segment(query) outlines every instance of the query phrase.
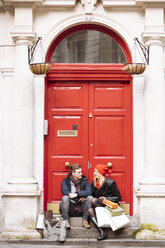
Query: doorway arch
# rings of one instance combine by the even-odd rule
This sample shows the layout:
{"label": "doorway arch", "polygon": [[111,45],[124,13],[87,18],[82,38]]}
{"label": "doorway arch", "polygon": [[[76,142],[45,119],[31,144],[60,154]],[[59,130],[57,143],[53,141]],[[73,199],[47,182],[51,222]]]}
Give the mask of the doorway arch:
{"label": "doorway arch", "polygon": [[[49,130],[48,135],[45,140],[45,178],[44,182],[45,196],[45,209],[53,209],[56,213],[61,197],[60,185],[62,180],[67,174],[68,170],[65,166],[65,162],[73,163],[77,162],[81,164],[85,175],[91,180],[94,167],[96,163],[107,163],[110,159],[113,165],[112,170],[112,175],[106,175],[115,179],[119,186],[122,196],[122,203],[125,208],[127,213],[132,214],[133,193],[132,188],[133,183],[132,146],[132,80],[131,76],[126,74],[122,69],[124,65],[120,63],[110,64],[98,64],[52,63],[52,67],[50,72],[46,78],[46,88],[45,86],[46,98],[45,117],[49,122]],[[129,50],[123,39],[112,30],[102,26],[93,24],[77,25],[66,30],[57,37],[51,45],[47,54],[46,61],[50,62],[54,51],[60,42],[68,36],[81,30],[95,30],[105,33],[114,39],[121,47],[129,64],[132,60],[131,55]],[[106,140],[108,136],[115,143],[113,144]],[[91,120],[89,114],[93,115]],[[70,148],[74,146],[74,151]],[[97,137],[101,136],[102,140]]]}
{"label": "doorway arch", "polygon": [[66,30],[60,34],[59,35],[52,43],[49,48],[47,54],[46,58],[46,62],[50,62],[51,60],[52,55],[54,51],[57,46],[62,40],[68,36],[73,33],[75,33],[81,30],[96,30],[104,33],[108,35],[114,39],[116,40],[116,41],[121,47],[122,48],[127,60],[127,63],[131,63],[132,61],[131,53],[130,52],[128,47],[122,38],[116,33],[113,30],[109,29],[106,27],[95,24],[80,24],[82,25],[77,25]]}

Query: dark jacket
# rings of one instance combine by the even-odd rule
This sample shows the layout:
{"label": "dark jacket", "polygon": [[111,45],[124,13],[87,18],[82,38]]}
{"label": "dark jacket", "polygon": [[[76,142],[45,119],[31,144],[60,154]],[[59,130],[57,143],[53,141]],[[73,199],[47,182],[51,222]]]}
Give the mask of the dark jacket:
{"label": "dark jacket", "polygon": [[[92,195],[92,191],[91,186],[89,182],[86,177],[87,176],[82,175],[82,178],[80,184],[80,191],[75,193],[79,194],[78,195],[78,198],[86,197],[90,195]],[[61,191],[63,195],[69,195],[70,192],[71,194],[71,185],[70,174],[72,173],[69,173],[67,177],[62,181],[61,187]]]}
{"label": "dark jacket", "polygon": [[107,198],[107,199],[117,203],[121,200],[121,196],[118,187],[117,189],[117,185],[116,183],[113,179],[107,178],[106,179],[103,185],[101,186],[99,190],[94,186],[94,182],[92,182],[92,193],[93,197],[99,198],[99,197],[103,196]]}

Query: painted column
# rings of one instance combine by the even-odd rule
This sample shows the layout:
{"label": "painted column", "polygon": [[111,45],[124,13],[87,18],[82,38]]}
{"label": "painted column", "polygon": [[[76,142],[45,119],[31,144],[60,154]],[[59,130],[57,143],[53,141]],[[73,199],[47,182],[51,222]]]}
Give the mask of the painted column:
{"label": "painted column", "polygon": [[165,149],[165,93],[164,70],[164,50],[163,48],[165,35],[164,34],[164,10],[160,8],[147,8],[146,9],[146,24],[145,31],[143,34],[143,39],[146,45],[150,45],[150,56],[149,65],[145,73],[144,92],[144,174],[136,195],[140,197],[140,223],[147,223],[156,224],[158,228],[162,229],[165,228],[165,223],[164,221],[165,215],[163,210],[165,198]]}
{"label": "painted column", "polygon": [[11,150],[11,177],[5,190],[3,193],[4,209],[4,229],[0,235],[1,239],[12,238],[16,238],[18,237],[22,239],[33,238],[40,238],[39,233],[35,230],[35,226],[38,212],[38,197],[40,194],[37,181],[33,178],[34,170],[33,171],[34,163],[34,136],[33,132],[34,126],[34,82],[33,75],[28,66],[28,46],[35,38],[35,34],[32,30],[32,7],[26,6],[28,7],[15,7],[15,23],[11,35],[15,44],[15,52],[14,59],[15,57],[14,79],[12,93],[12,115],[10,120],[12,124],[11,131],[11,141],[12,145]]}

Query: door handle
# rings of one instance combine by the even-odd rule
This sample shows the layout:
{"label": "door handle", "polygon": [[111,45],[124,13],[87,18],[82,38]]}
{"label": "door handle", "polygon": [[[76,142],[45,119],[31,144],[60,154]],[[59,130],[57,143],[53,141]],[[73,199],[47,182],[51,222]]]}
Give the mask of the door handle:
{"label": "door handle", "polygon": [[65,162],[65,167],[68,167],[66,168],[70,167],[70,162]]}
{"label": "door handle", "polygon": [[112,163],[110,162],[108,162],[107,165],[110,169],[112,167]]}

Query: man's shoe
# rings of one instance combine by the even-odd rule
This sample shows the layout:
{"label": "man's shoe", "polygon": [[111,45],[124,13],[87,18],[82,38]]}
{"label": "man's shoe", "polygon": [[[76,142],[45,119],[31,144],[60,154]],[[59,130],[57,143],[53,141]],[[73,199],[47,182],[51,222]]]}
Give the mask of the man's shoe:
{"label": "man's shoe", "polygon": [[90,229],[91,227],[88,222],[87,220],[83,220],[82,222],[82,226],[87,229]]}
{"label": "man's shoe", "polygon": [[71,229],[71,227],[67,219],[66,221],[66,225],[65,225],[67,230]]}

